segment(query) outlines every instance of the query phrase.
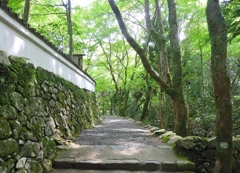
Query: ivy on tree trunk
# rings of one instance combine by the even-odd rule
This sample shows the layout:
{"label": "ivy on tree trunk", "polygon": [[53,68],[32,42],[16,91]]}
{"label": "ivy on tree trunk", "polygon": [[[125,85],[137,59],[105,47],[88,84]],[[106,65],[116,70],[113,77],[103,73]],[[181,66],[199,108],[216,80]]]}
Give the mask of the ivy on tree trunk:
{"label": "ivy on tree trunk", "polygon": [[174,109],[175,113],[175,118],[176,116],[174,130],[179,134],[186,134],[187,136],[188,130],[188,115],[187,106],[184,97],[183,93],[182,76],[182,63],[181,56],[182,58],[180,47],[180,43],[178,33],[178,26],[176,10],[176,4],[175,0],[168,0],[169,18],[170,32],[169,37],[170,35],[170,42],[172,57],[172,87],[175,92],[175,94],[170,96],[173,102]]}
{"label": "ivy on tree trunk", "polygon": [[232,157],[233,159],[232,150],[232,109],[230,95],[230,79],[227,72],[227,61],[226,63],[227,55],[227,30],[224,18],[221,14],[219,3],[219,0],[208,0],[206,11],[208,27],[209,32],[211,41],[211,71],[214,89],[215,100],[216,118],[216,132],[217,146],[215,168],[214,173],[224,173],[231,172],[232,168]]}

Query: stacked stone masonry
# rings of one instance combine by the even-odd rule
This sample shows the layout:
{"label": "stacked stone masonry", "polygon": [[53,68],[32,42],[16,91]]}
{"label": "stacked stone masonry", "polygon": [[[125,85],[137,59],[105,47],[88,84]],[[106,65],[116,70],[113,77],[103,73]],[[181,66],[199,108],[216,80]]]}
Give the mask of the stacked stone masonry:
{"label": "stacked stone masonry", "polygon": [[[215,158],[216,146],[216,139],[215,137],[211,138],[203,138],[195,136],[190,136],[177,140],[175,148],[178,155],[186,157],[196,165],[196,172],[199,173],[213,173],[214,171]],[[229,173],[240,173],[240,138],[238,137],[234,137],[233,140],[233,170],[229,170]]]}
{"label": "stacked stone masonry", "polygon": [[[158,127],[154,127],[150,125],[145,125],[145,127],[149,129],[155,136],[159,136],[160,140],[165,143],[167,143],[174,146],[174,151],[175,149],[176,154],[184,158],[186,158],[193,163],[196,167],[195,171],[193,172],[200,173],[213,173],[214,171],[215,160],[216,146],[216,137],[208,138],[204,138],[196,136],[190,136],[182,138],[183,137],[179,136],[171,131],[167,131],[164,129],[159,129]],[[229,170],[229,173],[240,173],[240,137],[239,135],[235,137],[233,137],[233,170]],[[140,125],[143,122],[139,122]]]}
{"label": "stacked stone masonry", "polygon": [[5,53],[0,51],[0,139],[0,172],[13,173],[11,172],[22,173],[35,173],[50,172],[52,168],[51,161],[56,156],[58,144],[66,144],[76,135],[80,133],[83,128],[90,128],[100,121],[94,93],[81,89],[60,77],[39,67],[37,69],[31,64],[25,62],[24,58],[20,58],[11,56],[7,57]]}

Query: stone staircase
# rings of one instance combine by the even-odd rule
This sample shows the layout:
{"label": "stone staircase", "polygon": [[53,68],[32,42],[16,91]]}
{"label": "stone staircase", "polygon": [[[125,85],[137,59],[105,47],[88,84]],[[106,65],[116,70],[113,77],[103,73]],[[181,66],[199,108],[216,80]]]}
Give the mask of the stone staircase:
{"label": "stone staircase", "polygon": [[91,169],[91,173],[109,172],[116,173],[120,173],[121,171],[125,171],[121,173],[134,172],[144,173],[146,172],[167,173],[174,172],[178,173],[188,171],[195,171],[195,166],[193,163],[186,160],[181,160],[176,157],[171,146],[164,145],[155,147],[151,146],[113,146],[101,145],[95,146],[85,145],[87,146],[72,144],[69,147],[63,146],[62,145],[62,149],[66,149],[59,153],[58,157],[53,162],[54,173],[61,173],[65,172],[70,173],[84,172],[88,173]]}

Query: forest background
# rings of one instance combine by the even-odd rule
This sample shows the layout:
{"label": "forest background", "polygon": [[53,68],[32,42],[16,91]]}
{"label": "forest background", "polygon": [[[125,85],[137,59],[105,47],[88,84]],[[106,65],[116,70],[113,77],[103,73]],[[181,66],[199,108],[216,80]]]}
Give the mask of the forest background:
{"label": "forest background", "polygon": [[[174,106],[169,95],[162,91],[159,86],[144,68],[138,55],[127,42],[120,30],[114,14],[106,0],[96,0],[84,7],[71,2],[70,0],[30,0],[4,0],[12,10],[22,16],[25,20],[29,24],[56,46],[71,57],[72,54],[85,53],[83,70],[90,74],[97,81],[96,92],[100,110],[103,115],[117,115],[134,118],[171,131],[174,128],[175,118]],[[179,29],[179,37],[181,53],[182,83],[182,88],[188,111],[188,129],[189,135],[208,136],[213,136],[215,131],[215,122],[216,116],[214,104],[214,94],[212,81],[210,60],[211,56],[211,46],[206,17],[206,1],[202,0],[177,0],[177,18]],[[160,1],[160,8],[162,20],[162,27],[164,35],[159,34],[161,29],[157,18],[154,0],[149,1],[149,17],[151,25],[157,34],[164,37],[165,43],[157,43],[149,34],[149,29],[146,24],[146,10],[144,1],[140,0],[131,1],[123,0],[117,3],[129,32],[134,38],[143,48],[151,66],[158,72],[164,71],[162,64],[165,63],[159,57],[159,52],[162,45],[165,45],[167,58],[165,62],[167,64],[169,72],[169,82],[176,79],[171,75],[176,69],[174,62],[169,37],[170,31],[168,11],[168,4],[164,1]],[[240,135],[240,117],[239,113],[240,109],[240,51],[239,47],[240,33],[240,6],[238,0],[224,1],[220,3],[221,8],[228,27],[228,47],[227,62],[231,84],[232,113],[233,117],[233,135]]]}

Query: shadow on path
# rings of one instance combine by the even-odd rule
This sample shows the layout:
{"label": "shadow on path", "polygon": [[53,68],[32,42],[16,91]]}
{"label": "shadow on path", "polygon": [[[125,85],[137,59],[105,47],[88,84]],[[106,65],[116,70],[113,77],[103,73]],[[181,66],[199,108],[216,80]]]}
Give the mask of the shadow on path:
{"label": "shadow on path", "polygon": [[134,120],[111,116],[105,116],[105,120],[94,128],[92,129],[88,129],[83,131],[81,135],[75,139],[75,143],[82,145],[116,145],[137,146],[154,146],[163,145],[160,141],[160,140],[155,137],[153,137],[149,131],[142,126],[137,124]]}
{"label": "shadow on path", "polygon": [[62,148],[67,149],[60,153],[53,163],[55,169],[54,173],[65,171],[70,173],[67,169],[72,169],[84,172],[88,170],[112,170],[113,173],[120,170],[133,171],[145,171],[160,172],[164,171],[177,172],[186,170],[186,165],[193,167],[192,163],[178,159],[175,155],[172,147],[162,143],[160,141],[157,137],[152,136],[149,130],[138,124],[134,120],[111,116],[107,116],[104,121],[94,128],[92,129],[84,130],[80,136],[76,138],[74,142],[68,146],[62,146]]}

